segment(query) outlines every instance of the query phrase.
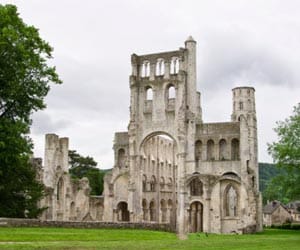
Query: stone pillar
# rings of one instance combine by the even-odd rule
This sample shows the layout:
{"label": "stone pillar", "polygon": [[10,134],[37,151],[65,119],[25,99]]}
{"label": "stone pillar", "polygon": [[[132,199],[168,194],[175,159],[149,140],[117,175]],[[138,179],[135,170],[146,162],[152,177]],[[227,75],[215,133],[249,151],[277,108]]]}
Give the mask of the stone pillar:
{"label": "stone pillar", "polygon": [[195,223],[196,219],[196,212],[194,207],[192,207],[190,211],[191,215],[191,222],[190,220],[191,226],[191,231],[194,232],[195,232],[196,229],[197,231]]}
{"label": "stone pillar", "polygon": [[186,154],[184,153],[179,153],[178,156],[178,168],[177,179],[178,183],[177,196],[178,201],[177,208],[177,233],[179,238],[182,239],[186,239],[187,237],[187,227],[185,223],[185,193],[185,173],[184,169],[185,165],[185,160]]}
{"label": "stone pillar", "polygon": [[201,215],[203,211],[202,212],[203,207],[199,206],[201,207],[197,210],[197,232],[200,232],[201,231],[202,223],[202,217]]}
{"label": "stone pillar", "polygon": [[197,113],[197,101],[196,80],[196,41],[190,36],[185,42],[185,46],[188,51],[187,56],[186,66],[187,78],[187,105],[189,106],[189,110],[195,114]]}
{"label": "stone pillar", "polygon": [[150,81],[156,80],[155,79],[155,75],[156,67],[156,63],[150,62]]}
{"label": "stone pillar", "polygon": [[163,62],[165,63],[165,70],[164,79],[169,79],[170,77],[170,62],[168,61]]}
{"label": "stone pillar", "polygon": [[204,144],[204,141],[203,143],[202,146],[203,144],[202,149],[202,159],[203,161],[207,161],[207,140]]}
{"label": "stone pillar", "polygon": [[214,140],[214,159],[216,160],[220,160],[219,157],[219,153],[220,151],[219,146],[219,142],[216,140]]}

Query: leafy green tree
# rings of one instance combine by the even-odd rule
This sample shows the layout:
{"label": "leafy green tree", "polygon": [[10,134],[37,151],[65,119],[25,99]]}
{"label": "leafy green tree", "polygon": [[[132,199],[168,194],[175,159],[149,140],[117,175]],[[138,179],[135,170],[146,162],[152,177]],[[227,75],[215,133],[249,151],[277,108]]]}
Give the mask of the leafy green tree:
{"label": "leafy green tree", "polygon": [[74,179],[81,179],[82,177],[86,177],[89,179],[89,183],[91,188],[91,195],[101,195],[103,191],[103,180],[105,172],[105,171],[101,170],[97,168],[97,164],[92,157],[86,156],[88,157],[84,157],[79,154],[74,150],[70,150],[69,153],[69,165],[70,163],[71,167],[69,170],[69,172]]}
{"label": "leafy green tree", "polygon": [[47,94],[50,88],[48,83],[61,83],[54,67],[47,66],[48,59],[51,58],[52,49],[48,43],[41,39],[37,29],[24,23],[18,14],[16,6],[12,5],[4,5],[0,4],[0,217],[36,217],[40,211],[37,207],[37,201],[42,197],[43,187],[35,178],[36,174],[34,169],[29,162],[32,151],[33,144],[28,135],[30,130],[31,120],[30,116],[35,111],[45,108],[44,98]]}
{"label": "leafy green tree", "polygon": [[268,149],[274,160],[278,168],[283,170],[284,172],[272,179],[270,183],[267,188],[267,192],[272,198],[276,198],[284,202],[300,199],[300,102],[298,105],[294,107],[293,114],[288,118],[283,121],[278,122],[275,130],[278,136],[278,141],[268,145]]}
{"label": "leafy green tree", "polygon": [[272,188],[271,190],[268,189],[269,183],[277,176],[285,173],[283,169],[278,169],[275,164],[265,163],[259,163],[259,188],[262,194],[263,200],[263,204],[266,204],[268,200],[279,200],[283,201],[284,200],[278,197],[281,197],[281,191],[279,190],[277,185],[276,188]]}

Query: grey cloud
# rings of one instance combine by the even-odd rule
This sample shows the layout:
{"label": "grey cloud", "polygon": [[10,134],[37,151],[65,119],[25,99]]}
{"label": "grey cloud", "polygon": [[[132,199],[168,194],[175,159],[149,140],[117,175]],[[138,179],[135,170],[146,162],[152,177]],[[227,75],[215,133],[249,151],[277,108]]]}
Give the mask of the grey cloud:
{"label": "grey cloud", "polygon": [[70,126],[72,121],[53,119],[53,117],[43,111],[39,112],[35,113],[32,118],[33,118],[32,133],[38,135],[42,135],[48,133],[55,133]]}
{"label": "grey cloud", "polygon": [[246,35],[241,37],[240,34],[228,34],[223,33],[216,35],[212,35],[206,38],[205,46],[200,47],[199,65],[198,69],[199,75],[198,82],[208,90],[228,86],[232,87],[235,84],[243,85],[246,84],[254,85],[258,84],[279,85],[285,85],[288,87],[293,87],[298,83],[300,78],[298,74],[288,62],[288,59],[278,54],[271,48],[266,47],[262,44],[258,44],[252,41],[249,43]]}
{"label": "grey cloud", "polygon": [[103,116],[117,116],[127,118],[129,103],[128,74],[125,69],[117,69],[110,64],[105,64],[102,66],[84,63],[80,63],[75,60],[68,58],[67,63],[63,62],[57,61],[57,67],[61,72],[61,77],[64,82],[62,85],[54,86],[50,92],[47,101],[49,109],[60,109],[69,110],[70,112],[81,113],[82,115]]}

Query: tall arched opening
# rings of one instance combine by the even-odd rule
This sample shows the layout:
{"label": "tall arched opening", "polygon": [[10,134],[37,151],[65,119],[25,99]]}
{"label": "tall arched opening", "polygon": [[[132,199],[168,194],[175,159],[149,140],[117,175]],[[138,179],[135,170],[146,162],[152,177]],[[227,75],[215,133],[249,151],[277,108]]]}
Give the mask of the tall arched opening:
{"label": "tall arched opening", "polygon": [[128,204],[125,202],[119,202],[117,208],[118,221],[128,221],[130,220],[129,217]]}
{"label": "tall arched opening", "polygon": [[[177,145],[175,140],[170,136],[163,132],[155,132],[146,137],[141,144],[140,151],[142,158],[142,168],[140,188],[142,195],[141,199],[149,201],[148,206],[149,215],[148,220],[158,222],[164,222],[175,221],[176,213],[176,207],[169,208],[167,201],[171,201],[170,204],[175,204],[176,196],[176,186],[175,186],[177,178]],[[141,211],[145,211],[146,207],[144,203],[142,206]],[[141,216],[145,221],[145,213]]]}
{"label": "tall arched opening", "polygon": [[190,204],[189,215],[189,231],[192,233],[198,232],[202,232],[203,230],[203,207],[202,203],[198,201],[195,201]]}

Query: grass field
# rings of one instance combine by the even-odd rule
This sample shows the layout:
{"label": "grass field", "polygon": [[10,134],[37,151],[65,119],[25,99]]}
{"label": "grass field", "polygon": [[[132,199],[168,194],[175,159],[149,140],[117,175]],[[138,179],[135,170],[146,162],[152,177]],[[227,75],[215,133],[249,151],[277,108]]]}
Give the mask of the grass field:
{"label": "grass field", "polygon": [[190,234],[187,240],[182,241],[177,239],[176,235],[171,233],[153,231],[120,229],[78,229],[56,228],[0,228],[0,249],[70,249],[74,250],[81,249],[116,249],[120,250],[125,249],[140,249],[150,249],[154,250],[159,249],[196,249],[203,250],[207,249],[234,250],[241,249],[245,250],[249,249],[292,250],[300,250],[300,231],[271,229],[267,230],[262,233],[247,235],[218,235],[210,234],[207,236],[201,233],[197,234]]}

